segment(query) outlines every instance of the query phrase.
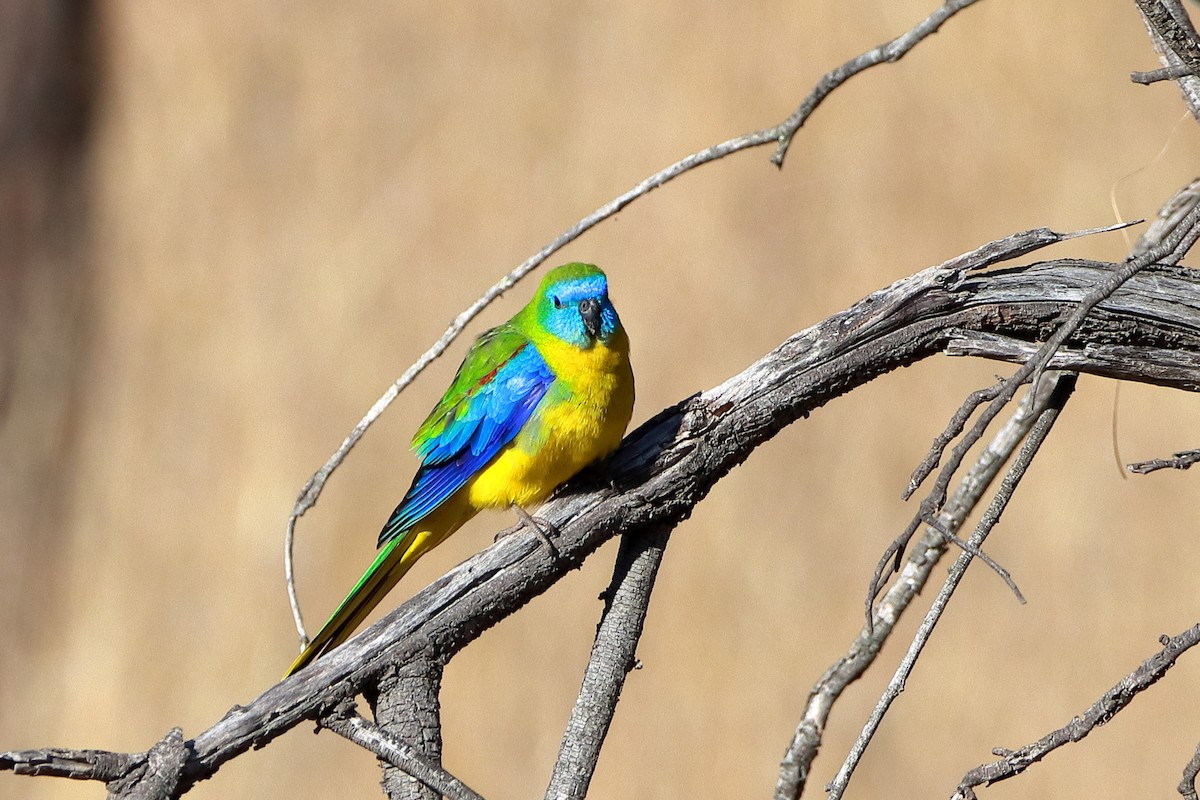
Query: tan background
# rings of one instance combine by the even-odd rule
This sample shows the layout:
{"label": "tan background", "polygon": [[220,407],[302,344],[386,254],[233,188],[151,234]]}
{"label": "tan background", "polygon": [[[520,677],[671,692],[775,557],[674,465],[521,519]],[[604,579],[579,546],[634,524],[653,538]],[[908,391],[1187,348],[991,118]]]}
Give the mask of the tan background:
{"label": "tan background", "polygon": [[[97,7],[101,83],[88,165],[91,231],[77,312],[31,298],[4,429],[0,534],[11,590],[0,595],[7,634],[0,676],[0,749],[53,745],[142,750],[176,724],[193,736],[270,685],[295,653],[282,580],[281,533],[294,495],[380,393],[485,287],[566,226],[653,171],[698,148],[783,119],[824,70],[907,29],[934,7],[932,1],[743,3],[112,2]],[[789,335],[897,278],[1019,229],[1045,225],[1064,230],[1112,223],[1111,191],[1125,217],[1145,216],[1194,173],[1200,145],[1173,86],[1134,87],[1127,72],[1158,66],[1132,3],[995,2],[969,9],[901,63],[864,74],[827,101],[799,136],[781,173],[757,150],[693,173],[631,207],[554,258],[603,264],[633,341],[639,393],[635,424],[677,399],[720,382]],[[640,653],[591,793],[594,798],[767,797],[808,688],[859,629],[861,591],[878,555],[913,510],[897,499],[910,471],[962,397],[1008,367],[940,358],[880,379],[785,431],[721,483],[671,541]],[[1156,638],[1197,622],[1197,479],[1195,472],[1122,480],[1112,454],[1113,383],[1087,377],[988,550],[1013,573],[1031,602],[1022,608],[995,576],[974,570],[863,763],[850,797],[946,797],[965,770],[1065,723],[1157,647]],[[610,544],[581,571],[473,645],[448,668],[443,695],[447,767],[491,799],[541,796],[578,683],[616,546]],[[375,534],[414,470],[406,439],[450,379],[465,340],[413,387],[368,436],[300,527],[299,585],[311,623],[323,617],[370,561]],[[1168,797],[1200,735],[1200,657],[1190,654],[1161,685],[1088,741],[985,793],[994,797]],[[374,758],[305,725],[263,750],[237,758],[190,798],[377,797]],[[1191,395],[1124,384],[1116,436],[1126,462],[1200,445],[1200,407]],[[820,796],[903,650],[899,640],[835,711],[808,796]],[[397,602],[486,544],[508,517],[487,515],[428,557],[391,598]],[[0,775],[0,797],[99,798],[101,786]],[[1127,243],[1114,234],[1055,248],[1053,254],[1121,258]],[[508,317],[533,289],[524,284],[487,312],[471,333]],[[66,345],[53,336],[57,321],[79,332]],[[68,354],[70,369],[39,373]]]}

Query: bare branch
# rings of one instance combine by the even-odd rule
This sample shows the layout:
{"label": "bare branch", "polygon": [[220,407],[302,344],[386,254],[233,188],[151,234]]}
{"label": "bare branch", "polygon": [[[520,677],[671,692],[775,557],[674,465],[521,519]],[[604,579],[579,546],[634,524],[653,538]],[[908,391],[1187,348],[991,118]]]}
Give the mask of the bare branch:
{"label": "bare branch", "polygon": [[1200,77],[1200,53],[1195,30],[1186,11],[1178,0],[1135,0],[1140,10],[1153,44],[1160,56],[1160,61],[1168,71],[1183,73],[1175,78],[1186,103],[1194,118],[1200,121]]}
{"label": "bare branch", "polygon": [[1139,474],[1145,474],[1167,468],[1181,470],[1186,470],[1196,463],[1200,462],[1200,450],[1190,450],[1175,453],[1173,458],[1167,459],[1157,459],[1129,464],[1127,470]]}
{"label": "bare branch", "polygon": [[952,16],[978,0],[950,0],[904,35],[854,58],[823,76],[795,112],[782,123],[733,138],[692,154],[648,177],[593,212],[557,236],[495,284],[454,320],[443,334],[376,402],[329,459],[307,482],[300,492],[286,525],[284,551],[287,592],[302,650],[308,641],[295,588],[293,556],[296,523],[317,501],[327,480],[374,422],[400,393],[431,363],[439,357],[480,312],[556,252],[596,225],[617,213],[636,200],[688,171],[741,151],[774,143],[779,143],[771,161],[780,167],[794,135],[824,98],[851,77],[874,65],[896,62],[921,41],[934,33]]}
{"label": "bare branch", "polygon": [[80,780],[96,780],[105,782],[112,800],[167,800],[174,795],[188,752],[180,728],[174,728],[146,753],[130,754],[96,750],[47,749],[0,753],[0,771],[9,770],[22,775],[64,777]]}
{"label": "bare branch", "polygon": [[777,128],[779,145],[771,161],[781,168],[794,135],[820,103],[833,91],[855,75],[871,67],[884,63],[893,63],[899,60],[924,39],[938,31],[942,25],[958,12],[973,4],[977,0],[951,0],[945,3],[919,24],[904,34],[849,61],[825,74],[793,114]]}
{"label": "bare branch", "polygon": [[[1089,314],[1134,276],[1160,259],[1185,255],[1200,237],[1200,205],[1187,213],[1175,228],[1166,233],[1158,244],[1138,256],[1130,258],[1097,281],[1068,316],[1063,319],[1036,352],[1025,360],[981,413],[976,422],[953,449],[949,460],[942,468],[929,494],[923,499],[909,524],[885,550],[878,562],[866,594],[865,611],[866,620],[869,625],[873,618],[871,607],[889,570],[893,572],[898,568],[904,549],[923,521],[932,517],[945,500],[949,484],[969,451],[982,437],[987,428],[1004,407],[1011,401],[1022,384],[1028,380],[1036,387],[1043,372],[1048,368],[1061,368],[1051,364],[1063,345],[1080,331]],[[957,416],[948,429],[956,424]]]}
{"label": "bare branch", "polygon": [[1175,14],[1179,14],[1183,20],[1187,19],[1186,11],[1176,4],[1176,9],[1171,9],[1161,0],[1135,0],[1145,19],[1162,40],[1179,59],[1192,75],[1200,74],[1200,46],[1195,37],[1195,32],[1185,27]]}
{"label": "bare branch", "polygon": [[[567,574],[609,538],[681,521],[728,471],[791,422],[880,375],[942,351],[953,331],[982,330],[1035,342],[1060,325],[1103,276],[1111,275],[1117,266],[1101,262],[1062,260],[979,273],[971,268],[994,258],[998,245],[957,263],[957,269],[932,268],[900,280],[789,339],[738,375],[659,414],[628,437],[621,448],[604,466],[570,484],[541,512],[558,530],[559,559],[552,559],[533,535],[513,535],[469,559],[350,641],[222,719],[190,742],[177,793],[214,774],[225,762],[252,747],[260,747],[304,720],[316,720],[338,701],[376,683],[389,664],[400,665],[432,655],[443,661]],[[1124,376],[1134,380],[1158,380],[1157,373],[1143,375],[1138,347],[1166,348],[1191,359],[1200,355],[1200,274],[1180,267],[1155,267],[1139,274],[1095,310],[1074,338],[1086,360],[1088,343],[1119,342],[1131,350]],[[1186,388],[1200,382],[1200,374],[1191,374],[1189,384],[1165,383]]]}
{"label": "bare branch", "polygon": [[1182,65],[1171,67],[1167,67],[1146,71],[1135,71],[1130,74],[1131,81],[1142,85],[1148,85],[1166,80],[1171,80],[1194,75],[1188,67]]}
{"label": "bare branch", "polygon": [[910,552],[906,563],[880,601],[872,625],[864,627],[842,658],[832,664],[811,691],[800,722],[782,761],[774,795],[775,800],[798,800],[806,786],[811,765],[816,756],[833,706],[847,686],[858,679],[873,663],[897,621],[922,589],[948,546],[945,534],[957,531],[1038,418],[1030,403],[1024,401],[979,456],[963,478],[938,519],[940,527],[927,526],[921,540]]}
{"label": "bare branch", "polygon": [[1200,746],[1198,746],[1195,753],[1183,770],[1183,775],[1180,783],[1176,790],[1183,796],[1184,800],[1197,800],[1196,782],[1197,776],[1200,772]]}
{"label": "bare branch", "polygon": [[168,800],[176,796],[176,790],[179,784],[183,767],[189,752],[180,728],[174,728],[148,751],[146,762],[143,767],[133,770],[124,776],[108,783],[110,800]]}
{"label": "bare branch", "polygon": [[566,800],[585,797],[614,714],[627,675],[636,665],[636,652],[658,570],[671,530],[669,526],[659,526],[640,533],[623,535],[616,561],[612,582],[604,594],[605,604],[581,688],[561,743],[560,750],[546,794],[547,800]]}
{"label": "bare branch", "polygon": [[[418,656],[397,666],[387,665],[376,684],[366,686],[366,696],[372,707],[375,719],[379,726],[399,740],[414,744],[413,750],[432,766],[440,765],[442,744],[439,698],[444,665],[433,653],[432,648],[426,648]],[[426,787],[432,786],[404,767],[387,760],[383,775],[383,786],[390,800],[438,800],[441,794]]]}
{"label": "bare branch", "polygon": [[7,770],[19,775],[63,777],[79,780],[98,780],[106,783],[126,775],[146,762],[146,753],[129,754],[98,750],[78,750],[54,748],[0,753],[0,770]]}
{"label": "bare branch", "polygon": [[1081,741],[1097,727],[1108,722],[1131,702],[1136,695],[1160,680],[1182,654],[1200,642],[1200,623],[1172,638],[1163,637],[1163,648],[1115,685],[1082,714],[1074,718],[1066,725],[1048,734],[1037,741],[1014,751],[997,751],[1004,757],[995,762],[977,767],[965,775],[954,796],[958,800],[974,798],[973,787],[995,783],[1020,774],[1054,750],[1068,743]]}
{"label": "bare branch", "polygon": [[[583,494],[569,494],[547,505],[542,513],[559,529],[560,558],[552,562],[532,536],[510,536],[457,568],[365,632],[198,737],[194,774],[208,773],[252,743],[270,739],[313,713],[330,693],[352,694],[376,677],[386,661],[403,662],[427,645],[411,644],[416,637],[453,651],[548,587],[610,537],[683,518],[723,473],[789,422],[879,374],[940,350],[947,330],[1002,327],[1036,341],[1114,266],[1069,260],[968,277],[961,272],[933,269],[905,279],[790,339],[735,378],[658,415],[633,434],[596,480],[603,487]],[[1200,277],[1188,270],[1166,268],[1133,282],[1100,308],[1082,335],[1096,341],[1112,335],[1132,346],[1172,341],[1178,353],[1200,354]],[[1134,358],[1128,370],[1133,379],[1141,360]]]}
{"label": "bare branch", "polygon": [[991,387],[977,390],[969,394],[943,431],[935,439],[927,455],[914,471],[908,485],[901,496],[907,501],[939,464],[944,453],[945,448],[961,434],[967,422],[979,406],[994,399],[1004,387],[1004,380]]}
{"label": "bare branch", "polygon": [[[1169,235],[1176,231],[1200,202],[1200,178],[1193,180],[1176,192],[1160,209],[1155,218],[1132,248],[1131,254],[1135,256],[1142,255],[1158,245]],[[1185,253],[1181,252],[1173,252],[1160,258],[1158,263],[1173,264],[1179,263]]]}
{"label": "bare branch", "polygon": [[[828,789],[828,800],[840,800],[862,756],[891,705],[900,694],[918,658],[973,558],[971,552],[963,551],[955,562],[941,590],[931,606],[887,688]],[[996,525],[1037,452],[1048,435],[1075,386],[1076,377],[1072,372],[1047,376],[1046,384],[1053,387],[1043,409],[984,515],[968,542],[977,549]]]}
{"label": "bare branch", "polygon": [[[970,542],[962,540],[950,532],[942,530],[943,535],[949,543],[954,545],[964,552],[978,559],[987,566],[1003,580],[1018,602],[1023,605],[1027,603],[1026,599],[1009,571],[997,562],[984,551],[973,546]],[[936,519],[927,523],[932,527],[940,529]]]}
{"label": "bare branch", "polygon": [[438,793],[438,797],[444,796],[456,800],[483,800],[480,795],[427,758],[406,742],[385,729],[362,718],[356,711],[352,702],[347,699],[320,722],[323,726],[370,751],[391,767],[408,775]]}

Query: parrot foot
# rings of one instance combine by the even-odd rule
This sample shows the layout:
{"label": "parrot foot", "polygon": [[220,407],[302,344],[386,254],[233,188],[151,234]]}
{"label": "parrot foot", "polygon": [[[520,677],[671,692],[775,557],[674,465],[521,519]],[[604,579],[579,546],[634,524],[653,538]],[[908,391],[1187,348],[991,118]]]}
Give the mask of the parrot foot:
{"label": "parrot foot", "polygon": [[531,515],[518,505],[513,505],[512,508],[521,521],[517,524],[501,531],[496,535],[494,541],[498,541],[518,531],[524,527],[532,529],[535,534],[548,549],[554,558],[558,558],[558,551],[551,538],[558,535],[559,531],[553,524],[545,520],[537,518]]}

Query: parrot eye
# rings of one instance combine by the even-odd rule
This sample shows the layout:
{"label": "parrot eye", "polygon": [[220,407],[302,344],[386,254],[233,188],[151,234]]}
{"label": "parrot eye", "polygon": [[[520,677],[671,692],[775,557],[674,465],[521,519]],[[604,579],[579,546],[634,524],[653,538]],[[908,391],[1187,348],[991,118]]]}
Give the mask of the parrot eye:
{"label": "parrot eye", "polygon": [[563,309],[564,305],[560,298],[556,295],[553,295],[551,298],[554,305],[556,309]]}

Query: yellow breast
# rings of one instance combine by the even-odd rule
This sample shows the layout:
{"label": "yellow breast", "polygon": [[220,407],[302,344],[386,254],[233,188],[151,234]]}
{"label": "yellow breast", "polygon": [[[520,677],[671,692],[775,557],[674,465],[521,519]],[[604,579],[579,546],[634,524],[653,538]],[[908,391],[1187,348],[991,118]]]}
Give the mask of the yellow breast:
{"label": "yellow breast", "polygon": [[584,351],[555,339],[535,344],[557,379],[514,441],[497,455],[470,483],[469,502],[477,508],[491,508],[540,503],[556,488],[587,465],[608,455],[617,448],[631,417],[634,401],[634,383],[628,355],[628,339],[621,329],[606,346],[598,343]]}

